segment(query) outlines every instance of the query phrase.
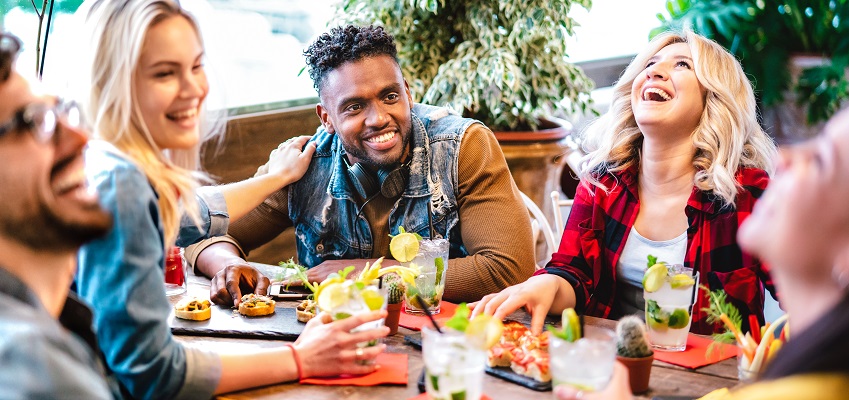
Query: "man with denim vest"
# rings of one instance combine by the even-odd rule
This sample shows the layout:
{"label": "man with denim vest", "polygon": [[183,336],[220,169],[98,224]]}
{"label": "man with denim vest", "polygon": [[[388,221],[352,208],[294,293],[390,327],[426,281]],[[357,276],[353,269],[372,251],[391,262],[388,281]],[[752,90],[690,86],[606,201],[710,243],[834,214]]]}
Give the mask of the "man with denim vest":
{"label": "man with denim vest", "polygon": [[400,227],[430,238],[427,203],[431,203],[435,236],[449,239],[450,253],[444,298],[450,302],[471,301],[525,280],[534,272],[534,251],[529,217],[493,133],[478,121],[459,117],[447,109],[414,103],[398,63],[393,38],[380,27],[336,27],[318,38],[305,52],[320,102],[316,109],[322,125],[312,139],[317,147],[307,174],[298,182],[279,190],[243,219],[231,225],[228,237],[209,240],[189,249],[188,258],[200,272],[212,277],[211,298],[218,304],[238,304],[242,291],[266,292],[269,280],[243,260],[247,252],[273,239],[285,229],[294,226],[299,262],[310,268],[309,279],[316,282],[348,265],[364,266],[365,260],[389,255],[390,235],[398,234]]}

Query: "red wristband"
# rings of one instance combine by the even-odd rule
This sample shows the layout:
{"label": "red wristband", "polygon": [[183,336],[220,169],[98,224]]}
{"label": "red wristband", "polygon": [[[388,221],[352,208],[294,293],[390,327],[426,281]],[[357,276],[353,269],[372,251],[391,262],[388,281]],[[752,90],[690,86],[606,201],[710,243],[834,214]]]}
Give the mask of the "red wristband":
{"label": "red wristband", "polygon": [[301,362],[296,350],[293,344],[290,343],[285,345],[290,348],[297,368],[297,373],[298,379],[299,381],[304,378],[303,374],[303,370]]}

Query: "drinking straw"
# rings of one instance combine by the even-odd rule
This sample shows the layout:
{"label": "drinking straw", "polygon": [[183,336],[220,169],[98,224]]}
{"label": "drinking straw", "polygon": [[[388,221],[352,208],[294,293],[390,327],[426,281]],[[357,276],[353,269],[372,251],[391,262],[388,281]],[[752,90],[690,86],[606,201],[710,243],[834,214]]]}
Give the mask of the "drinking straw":
{"label": "drinking straw", "polygon": [[426,315],[430,320],[432,324],[438,333],[442,334],[443,333],[429,309],[428,303],[423,300],[419,293],[415,294],[415,298],[419,305]]}
{"label": "drinking straw", "polygon": [[433,217],[432,204],[430,200],[429,200],[427,204],[428,204],[428,221],[429,227],[430,239],[434,239],[435,237],[435,230],[433,224]]}

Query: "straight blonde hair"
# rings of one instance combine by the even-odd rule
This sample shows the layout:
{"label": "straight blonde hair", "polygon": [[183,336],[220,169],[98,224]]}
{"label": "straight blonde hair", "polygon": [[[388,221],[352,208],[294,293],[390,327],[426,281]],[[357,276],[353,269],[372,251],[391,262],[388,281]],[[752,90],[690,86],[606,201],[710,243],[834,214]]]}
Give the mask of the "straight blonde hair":
{"label": "straight blonde hair", "polygon": [[631,105],[632,82],[644,71],[649,59],[666,46],[677,43],[687,43],[692,54],[696,78],[707,90],[705,105],[698,127],[690,134],[695,148],[692,164],[697,169],[693,184],[701,191],[711,191],[724,201],[724,206],[734,207],[739,185],[735,176],[740,167],[764,169],[771,176],[774,172],[773,160],[778,152],[774,142],[758,124],[756,103],[752,86],[737,59],[714,41],[687,30],[682,32],[667,32],[657,36],[630,63],[614,87],[613,99],[609,111],[594,122],[582,133],[583,145],[589,153],[585,158],[580,174],[582,182],[608,190],[598,179],[605,174],[624,170],[640,163],[640,154],[643,135],[636,122]]}
{"label": "straight blonde hair", "polygon": [[133,83],[145,38],[149,29],[161,21],[173,17],[184,17],[193,27],[200,41],[200,31],[194,18],[182,9],[176,0],[96,0],[92,5],[87,17],[91,52],[89,70],[91,84],[89,97],[85,103],[88,114],[93,120],[94,136],[111,143],[130,158],[143,172],[158,195],[158,202],[166,248],[174,245],[179,230],[181,217],[185,211],[197,225],[200,221],[195,192],[201,181],[208,182],[208,176],[198,171],[200,163],[199,151],[201,143],[216,134],[221,127],[204,123],[201,129],[201,140],[194,148],[186,150],[163,150],[155,143],[138,107],[140,94],[135,92]]}

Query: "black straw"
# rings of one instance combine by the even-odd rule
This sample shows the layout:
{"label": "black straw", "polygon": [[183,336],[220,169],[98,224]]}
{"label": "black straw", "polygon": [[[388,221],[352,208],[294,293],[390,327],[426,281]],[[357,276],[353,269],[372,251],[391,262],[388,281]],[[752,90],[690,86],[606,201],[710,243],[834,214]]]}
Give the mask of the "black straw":
{"label": "black straw", "polygon": [[435,230],[433,224],[433,217],[432,204],[430,200],[429,200],[427,204],[428,204],[428,221],[429,227],[430,239],[434,239],[435,237]]}
{"label": "black straw", "polygon": [[428,303],[426,303],[418,293],[415,296],[415,298],[421,308],[430,320],[434,327],[438,333],[442,334],[443,332],[438,325],[429,309]]}

